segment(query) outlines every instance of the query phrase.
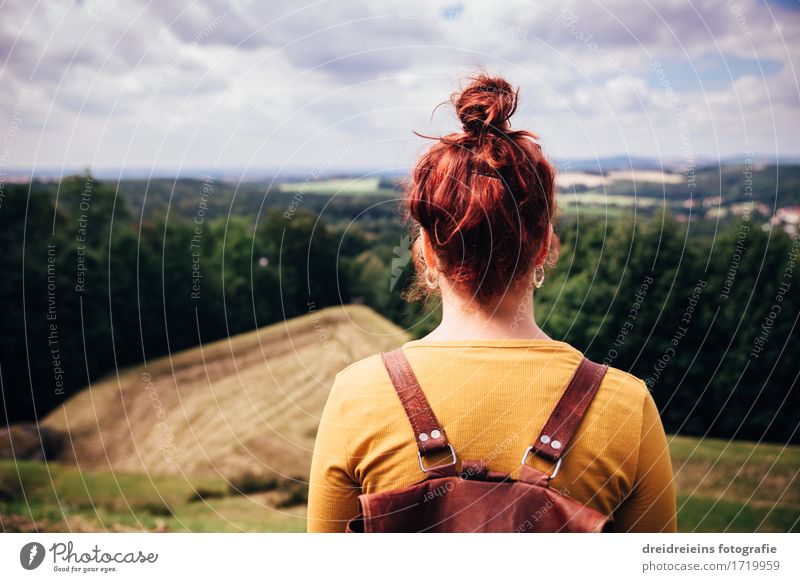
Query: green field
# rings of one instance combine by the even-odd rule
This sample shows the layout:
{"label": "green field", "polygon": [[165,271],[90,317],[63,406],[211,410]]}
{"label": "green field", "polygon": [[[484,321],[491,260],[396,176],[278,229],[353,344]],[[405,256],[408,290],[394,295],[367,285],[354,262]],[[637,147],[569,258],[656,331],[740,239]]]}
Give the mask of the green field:
{"label": "green field", "polygon": [[285,182],[278,185],[279,191],[293,193],[353,195],[371,195],[397,193],[395,189],[381,187],[380,178],[344,178],[340,179],[313,180],[298,182]]}
{"label": "green field", "polygon": [[279,532],[305,530],[305,506],[301,497],[293,504],[293,483],[264,484],[262,490],[244,494],[236,492],[220,477],[147,476],[140,474],[100,471],[82,472],[73,467],[52,463],[2,460],[0,464],[0,521],[5,532],[24,531],[77,531],[254,532],[264,531]]}
{"label": "green field", "polygon": [[[246,488],[241,481],[234,484],[241,489],[253,489],[252,493],[240,494],[220,477],[187,477],[176,475],[150,477],[140,474],[105,471],[81,472],[73,467],[52,463],[0,460],[0,518],[4,531],[174,531],[210,532],[305,531],[304,483],[287,479],[276,482],[258,482]],[[678,488],[679,530],[691,532],[800,532],[800,488],[798,482],[800,447],[675,437],[671,439],[671,449]]]}
{"label": "green field", "polygon": [[[634,208],[651,209],[665,207],[663,198],[608,193],[597,189],[578,194],[560,194],[558,199],[561,210],[571,215],[579,208],[583,215],[616,217]],[[379,178],[348,179],[331,179],[296,182],[286,182],[278,184],[278,191],[286,193],[340,195],[398,195],[398,190],[382,187]]]}
{"label": "green field", "polygon": [[796,532],[800,531],[800,447],[709,439],[701,440],[684,437],[672,437],[670,447],[678,491],[679,530],[683,531],[714,532]]}

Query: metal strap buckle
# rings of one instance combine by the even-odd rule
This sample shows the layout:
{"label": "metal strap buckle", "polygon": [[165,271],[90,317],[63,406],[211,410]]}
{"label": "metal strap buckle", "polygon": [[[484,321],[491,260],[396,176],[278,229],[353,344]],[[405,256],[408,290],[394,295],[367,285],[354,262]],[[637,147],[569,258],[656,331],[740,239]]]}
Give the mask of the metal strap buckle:
{"label": "metal strap buckle", "polygon": [[[548,479],[551,480],[555,478],[559,471],[561,465],[562,459],[560,456],[556,463],[552,473],[549,475]],[[533,446],[529,446],[526,450],[522,458],[521,463],[523,465],[525,465],[528,458],[533,452]]]}
{"label": "metal strap buckle", "polygon": [[422,471],[426,472],[432,469],[451,466],[457,464],[457,459],[455,451],[452,445],[448,443],[447,445],[450,449],[452,461],[448,463],[434,466],[435,467],[426,468],[423,462],[422,452],[418,451],[419,464]]}

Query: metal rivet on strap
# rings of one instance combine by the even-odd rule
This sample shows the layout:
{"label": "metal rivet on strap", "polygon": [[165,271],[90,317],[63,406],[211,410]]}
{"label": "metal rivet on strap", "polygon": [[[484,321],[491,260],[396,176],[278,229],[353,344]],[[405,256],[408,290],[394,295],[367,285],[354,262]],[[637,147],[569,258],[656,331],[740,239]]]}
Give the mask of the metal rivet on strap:
{"label": "metal rivet on strap", "polygon": [[541,442],[545,444],[547,444],[551,441],[550,436],[546,435],[542,435],[540,439]]}
{"label": "metal rivet on strap", "polygon": [[420,433],[419,438],[420,441],[427,441],[429,437],[428,434],[423,432],[424,433]]}
{"label": "metal rivet on strap", "polygon": [[441,432],[437,429],[435,429],[431,431],[431,435],[430,436],[435,439],[439,438],[441,436]]}
{"label": "metal rivet on strap", "polygon": [[557,440],[553,440],[555,441],[552,441],[551,446],[553,449],[560,449],[561,447],[561,442]]}

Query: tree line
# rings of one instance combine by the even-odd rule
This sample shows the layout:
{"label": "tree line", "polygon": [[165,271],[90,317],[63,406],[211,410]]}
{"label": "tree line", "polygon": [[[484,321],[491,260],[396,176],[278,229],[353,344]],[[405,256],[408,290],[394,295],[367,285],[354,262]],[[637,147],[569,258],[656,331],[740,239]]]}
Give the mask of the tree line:
{"label": "tree line", "polygon": [[[311,200],[288,213],[287,199],[265,196],[251,215],[230,215],[212,201],[219,187],[213,180],[182,182],[181,212],[145,213],[146,192],[133,212],[113,187],[86,175],[65,178],[60,184],[7,185],[0,213],[3,271],[0,292],[5,313],[0,323],[0,374],[3,413],[0,424],[40,418],[84,386],[116,370],[172,352],[308,313],[309,309],[354,302],[364,302],[420,338],[439,322],[437,302],[409,304],[402,296],[413,278],[408,235],[395,201],[347,198]],[[798,315],[798,295],[795,280],[799,241],[778,230],[766,231],[745,217],[708,236],[662,214],[647,218],[566,220],[560,225],[561,259],[536,296],[536,319],[551,337],[569,342],[595,360],[626,370],[645,380],[659,406],[667,431],[686,434],[798,443],[797,380],[800,347],[794,339]]]}

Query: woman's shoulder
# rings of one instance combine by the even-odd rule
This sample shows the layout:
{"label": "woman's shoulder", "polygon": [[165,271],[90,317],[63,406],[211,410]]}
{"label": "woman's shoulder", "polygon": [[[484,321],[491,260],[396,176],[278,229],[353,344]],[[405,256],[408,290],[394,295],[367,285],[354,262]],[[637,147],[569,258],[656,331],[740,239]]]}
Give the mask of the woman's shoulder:
{"label": "woman's shoulder", "polygon": [[381,380],[385,377],[386,381],[389,381],[380,352],[356,361],[350,364],[336,374],[332,388],[332,394],[336,393],[337,397],[341,398],[367,396],[370,392],[374,392],[382,384]]}
{"label": "woman's shoulder", "polygon": [[650,393],[644,381],[630,373],[615,367],[609,366],[602,384],[604,389],[612,392],[615,397],[631,400],[636,400],[640,402],[644,397],[649,396]]}
{"label": "woman's shoulder", "polygon": [[[356,389],[360,386],[371,390],[384,384],[389,385],[389,378],[380,353],[353,362],[336,374],[334,386],[346,386],[350,389]],[[639,378],[621,369],[610,366],[602,382],[599,393],[608,399],[620,404],[625,403],[631,403],[641,406],[644,398],[649,397],[650,393],[645,383]],[[583,355],[580,351],[568,344],[561,342],[553,342],[564,355],[564,365],[577,365]],[[553,359],[548,359],[548,365],[556,364]],[[414,341],[405,346],[423,347],[416,346]]]}
{"label": "woman's shoulder", "polygon": [[651,394],[644,381],[634,375],[614,367],[609,367],[603,380],[600,389],[595,397],[604,410],[608,412],[614,411],[618,415],[628,418],[640,419],[645,405],[645,401],[652,398]]}
{"label": "woman's shoulder", "polygon": [[381,353],[377,353],[353,362],[348,365],[337,373],[336,378],[340,379],[355,380],[367,377],[373,377],[385,370],[381,355]]}

